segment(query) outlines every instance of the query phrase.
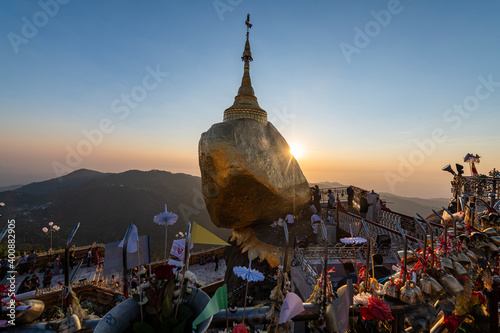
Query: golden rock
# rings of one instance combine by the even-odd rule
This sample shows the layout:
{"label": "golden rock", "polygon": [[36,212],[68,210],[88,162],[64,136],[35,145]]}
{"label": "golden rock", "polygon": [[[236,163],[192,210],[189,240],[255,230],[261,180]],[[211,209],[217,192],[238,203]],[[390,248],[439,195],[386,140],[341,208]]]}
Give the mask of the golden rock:
{"label": "golden rock", "polygon": [[202,191],[208,211],[214,224],[219,227],[230,228],[240,228],[261,223],[269,223],[288,214],[296,212],[304,207],[310,199],[310,195],[308,183],[295,159],[290,153],[289,147],[285,140],[278,131],[270,122],[263,124],[251,119],[240,119],[215,124],[206,132],[202,134],[199,144],[199,160],[202,179]]}

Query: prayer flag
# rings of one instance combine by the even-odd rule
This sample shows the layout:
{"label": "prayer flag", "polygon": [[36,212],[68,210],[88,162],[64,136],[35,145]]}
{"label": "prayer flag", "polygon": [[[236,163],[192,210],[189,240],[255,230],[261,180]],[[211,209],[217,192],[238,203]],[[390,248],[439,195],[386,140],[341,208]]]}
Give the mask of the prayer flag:
{"label": "prayer flag", "polygon": [[300,313],[304,311],[304,307],[301,298],[296,294],[290,291],[286,296],[283,303],[280,314],[279,320],[279,324],[282,324],[290,320],[294,317]]}
{"label": "prayer flag", "polygon": [[[132,225],[127,245],[127,252],[129,253],[133,253],[137,252],[137,244],[139,240],[138,234],[138,230],[136,226],[132,224]],[[123,248],[125,237],[124,238],[119,244],[118,247],[119,247]]]}
{"label": "prayer flag", "polygon": [[[170,253],[178,258],[182,261],[184,261],[185,255],[185,245],[186,239],[184,238],[182,239],[178,239],[173,241],[172,247]],[[192,248],[194,246],[191,244],[190,248]]]}
{"label": "prayer flag", "polygon": [[205,308],[195,320],[193,321],[192,328],[196,328],[198,324],[204,321],[223,309],[227,309],[227,286],[225,283],[223,286],[218,288],[214,295]]}
{"label": "prayer flag", "polygon": [[218,237],[212,233],[195,222],[192,222],[191,239],[191,243],[220,245],[229,246],[229,244]]}

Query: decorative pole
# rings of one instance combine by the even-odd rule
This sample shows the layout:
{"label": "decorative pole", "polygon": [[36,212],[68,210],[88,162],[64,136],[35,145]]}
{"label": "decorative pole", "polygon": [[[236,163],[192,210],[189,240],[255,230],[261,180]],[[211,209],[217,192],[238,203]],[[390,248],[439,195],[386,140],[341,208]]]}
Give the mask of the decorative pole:
{"label": "decorative pole", "polygon": [[65,289],[64,302],[63,307],[65,311],[65,315],[67,315],[67,312],[71,305],[71,295],[69,291],[70,287],[70,280],[69,271],[70,267],[69,260],[70,260],[69,255],[69,247],[72,240],[78,229],[79,229],[80,223],[78,223],[73,229],[66,243],[65,250],[64,272],[65,284]]}
{"label": "decorative pole", "polygon": [[370,261],[371,251],[371,239],[370,234],[365,221],[363,220],[365,219],[361,219],[364,227],[367,234],[367,250],[365,268],[365,292],[369,292],[370,287],[369,274]]}
{"label": "decorative pole", "polygon": [[404,239],[404,264],[403,262],[404,267],[404,271],[403,278],[402,282],[403,286],[405,285],[407,273],[407,257],[408,245],[406,236],[398,222],[395,219],[394,222],[398,228],[401,234]]}
{"label": "decorative pole", "polygon": [[[424,218],[418,213],[416,213],[417,216],[424,221],[428,225],[429,229],[430,236],[431,240],[431,253],[432,251],[431,258],[431,267],[433,267],[434,263],[434,241],[433,232],[433,228],[429,221],[428,221]],[[426,245],[427,247],[427,242]]]}
{"label": "decorative pole", "polygon": [[177,318],[178,309],[183,295],[183,289],[185,274],[188,268],[189,262],[189,250],[190,246],[191,230],[191,222],[188,222],[188,227],[186,235],[185,248],[184,267],[182,275],[182,279],[180,282],[180,290],[175,311],[174,318]]}
{"label": "decorative pole", "polygon": [[49,222],[49,225],[50,229],[46,227],[42,228],[42,231],[45,233],[50,235],[50,247],[49,252],[52,252],[52,233],[60,230],[60,227],[54,224],[54,222]]}
{"label": "decorative pole", "polygon": [[327,296],[327,281],[328,275],[327,277],[328,271],[327,267],[328,263],[328,241],[326,228],[324,224],[323,220],[321,220],[321,226],[325,241],[324,248],[324,260],[323,279],[324,277],[323,284],[323,298],[324,296],[322,307],[323,305],[323,313],[326,313],[327,301],[328,303]]}
{"label": "decorative pole", "polygon": [[287,226],[287,222],[285,220],[284,224],[285,240],[286,240],[285,247],[285,251],[283,267],[283,274],[282,279],[283,277],[282,288],[283,292],[285,289],[287,269],[288,251],[289,243],[289,235]]}

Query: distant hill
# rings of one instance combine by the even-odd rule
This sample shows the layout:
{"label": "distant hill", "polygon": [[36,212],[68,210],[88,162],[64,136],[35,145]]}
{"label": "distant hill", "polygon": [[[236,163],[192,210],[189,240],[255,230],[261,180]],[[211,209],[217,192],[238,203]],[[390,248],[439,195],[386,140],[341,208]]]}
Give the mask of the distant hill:
{"label": "distant hill", "polygon": [[6,186],[0,187],[0,192],[8,191],[10,190],[14,190],[19,188],[23,186],[24,185],[9,185],[11,186]]}
{"label": "distant hill", "polygon": [[[16,219],[16,246],[17,250],[35,248],[47,249],[49,245],[49,237],[40,230],[51,221],[60,226],[60,231],[53,233],[53,248],[62,247],[72,228],[78,222],[82,222],[74,241],[77,246],[111,242],[122,239],[129,223],[136,224],[141,235],[150,234],[152,257],[163,257],[164,236],[165,228],[154,223],[153,217],[163,211],[166,202],[169,210],[179,215],[178,223],[168,227],[169,245],[179,231],[185,232],[188,220],[195,221],[226,241],[232,230],[217,228],[211,221],[201,195],[201,181],[199,177],[183,174],[175,174],[163,171],[140,171],[134,170],[116,174],[108,174],[82,169],[63,177],[62,181],[56,179],[30,184],[13,191],[0,192],[0,200],[7,204],[2,209],[3,218]],[[211,245],[199,245],[197,249],[211,247]]]}
{"label": "distant hill", "polygon": [[449,199],[443,198],[438,198],[426,199],[411,197],[403,197],[388,193],[381,192],[380,195],[381,199],[387,201],[387,207],[394,211],[411,216],[416,216],[416,213],[418,213],[424,217],[426,217],[433,214],[432,209],[437,211],[442,210],[442,206],[447,207],[449,203]]}
{"label": "distant hill", "polygon": [[26,185],[16,189],[15,188],[16,192],[34,194],[45,194],[54,191],[61,190],[65,188],[70,188],[75,185],[86,182],[93,179],[105,177],[107,174],[96,171],[85,169],[80,169],[60,178],[56,178],[45,181],[40,182],[36,182]]}
{"label": "distant hill", "polygon": [[346,187],[349,185],[344,185],[340,183],[336,182],[320,182],[318,183],[310,183],[310,185],[311,187],[317,184],[320,188],[335,188],[342,187]]}

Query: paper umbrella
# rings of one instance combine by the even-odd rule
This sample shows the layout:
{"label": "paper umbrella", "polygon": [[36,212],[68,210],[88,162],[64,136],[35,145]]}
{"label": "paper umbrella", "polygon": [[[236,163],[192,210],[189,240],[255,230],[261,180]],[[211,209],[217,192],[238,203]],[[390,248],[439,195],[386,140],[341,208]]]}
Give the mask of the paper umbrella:
{"label": "paper umbrella", "polygon": [[155,216],[154,215],[153,221],[158,224],[161,225],[172,225],[177,222],[179,216],[174,213],[170,212],[167,211],[167,206],[165,203],[165,212],[163,212]]}
{"label": "paper umbrella", "polygon": [[240,266],[233,267],[233,272],[239,277],[249,282],[260,281],[264,280],[264,275],[260,272],[254,269],[251,269],[252,257],[252,253],[250,253],[250,257],[249,268]]}

